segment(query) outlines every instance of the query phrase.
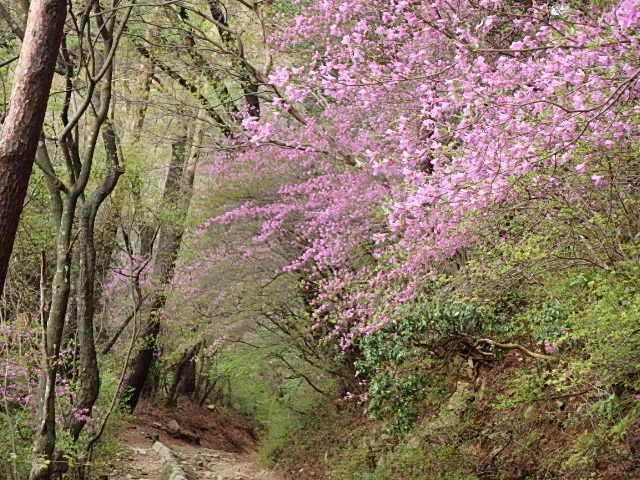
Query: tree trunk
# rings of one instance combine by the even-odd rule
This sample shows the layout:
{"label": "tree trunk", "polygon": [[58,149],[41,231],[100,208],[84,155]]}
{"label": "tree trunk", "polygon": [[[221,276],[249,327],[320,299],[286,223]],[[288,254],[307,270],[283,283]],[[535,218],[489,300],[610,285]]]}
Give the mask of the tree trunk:
{"label": "tree trunk", "polygon": [[[105,58],[103,63],[107,68],[102,89],[95,100],[100,106],[95,119],[94,128],[91,136],[94,148],[101,130],[105,148],[107,169],[101,182],[89,196],[79,196],[79,258],[77,282],[77,310],[79,361],[78,390],[73,414],[70,419],[68,427],[72,439],[76,442],[86,422],[85,418],[90,417],[99,393],[100,379],[94,335],[94,322],[96,299],[96,268],[95,223],[99,209],[115,188],[120,177],[125,172],[119,167],[115,133],[113,126],[108,120],[108,113],[112,99],[113,59],[107,60],[106,55],[102,54]],[[105,53],[113,47],[113,32],[106,28],[102,31]],[[98,24],[103,26],[102,17],[98,16]],[[85,162],[90,162],[92,158],[86,158]]]}
{"label": "tree trunk", "polygon": [[[103,298],[103,289],[106,283],[117,242],[118,226],[120,219],[123,200],[116,189],[115,191],[115,182],[113,188],[115,192],[104,199],[104,204],[101,208],[104,214],[93,220],[98,223],[98,229],[93,228],[93,232],[96,254],[95,263],[94,294],[96,310],[104,309],[105,304],[108,300]],[[113,174],[121,175],[124,171],[124,167],[121,162],[118,146],[119,140],[112,122],[107,120],[102,132],[102,137],[105,150],[105,156],[110,172],[103,181],[107,187],[114,179]],[[115,178],[116,183],[119,178]]]}
{"label": "tree trunk", "polygon": [[[108,165],[105,181],[99,186],[87,200],[84,195],[92,171],[95,151],[102,127],[108,116],[111,101],[111,85],[115,50],[109,47],[117,44],[117,39],[112,43],[110,38],[106,38],[105,52],[94,52],[94,57],[103,60],[99,75],[91,79],[85,101],[76,113],[74,121],[78,120],[87,110],[89,103],[93,103],[95,116],[88,131],[82,158],[79,153],[77,138],[73,136],[73,124],[68,121],[67,104],[61,114],[65,127],[61,135],[61,145],[67,161],[67,170],[73,182],[71,186],[67,186],[57,177],[51,164],[43,154],[39,160],[39,166],[43,167],[51,192],[55,194],[53,209],[58,220],[56,246],[56,269],[53,281],[51,307],[46,322],[44,321],[43,371],[39,394],[40,398],[37,427],[33,436],[33,456],[30,480],[48,480],[57,471],[59,455],[53,455],[56,444],[56,411],[55,390],[59,356],[70,290],[71,254],[75,239],[72,234],[78,202],[81,206],[80,232],[83,236],[79,254],[81,268],[95,262],[95,251],[87,252],[87,235],[91,235],[96,213],[99,206],[112,190],[121,172],[115,165]],[[93,339],[93,279],[85,268],[85,278],[81,277],[78,283],[78,312],[83,317],[77,319],[80,338],[80,383],[78,399],[86,405],[98,381],[97,364]],[[133,6],[129,6],[126,11],[118,36],[118,41]],[[94,98],[95,88],[100,81],[105,81],[99,99]],[[72,433],[79,424],[78,435],[84,423],[73,424]],[[102,28],[101,33],[103,37],[112,33]],[[82,378],[85,372],[90,372],[89,378]],[[89,16],[90,10],[85,10],[85,14]],[[72,78],[69,73],[67,83]],[[61,215],[59,208],[62,204]]]}
{"label": "tree trunk", "polygon": [[77,288],[78,296],[77,300],[78,316],[79,370],[78,378],[80,383],[76,402],[74,406],[77,415],[71,418],[69,429],[73,439],[77,440],[82,429],[86,422],[82,418],[90,415],[99,392],[100,379],[94,337],[95,294],[96,262],[96,251],[94,241],[95,221],[98,210],[104,201],[111,193],[115,187],[120,176],[123,172],[116,163],[109,163],[107,172],[101,184],[92,194],[89,198],[81,201],[79,220],[80,230],[79,240],[80,258],[78,269]]}
{"label": "tree trunk", "polygon": [[0,137],[0,292],[2,292],[15,237],[41,131],[66,16],[66,0],[33,0],[30,7],[27,25],[9,108]]}
{"label": "tree trunk", "polygon": [[177,402],[179,395],[183,394],[188,395],[192,394],[196,389],[196,372],[194,358],[204,343],[200,341],[183,352],[179,360],[174,367],[174,377],[169,392],[166,403],[167,407],[173,407],[177,406]]}
{"label": "tree trunk", "polygon": [[247,110],[250,116],[256,117],[260,117],[260,100],[258,94],[259,90],[257,82],[252,77],[252,73],[247,62],[244,59],[244,54],[239,47],[238,43],[229,29],[228,19],[224,9],[219,0],[209,0],[209,5],[212,16],[217,22],[217,29],[224,46],[232,55],[231,60],[232,65],[236,71],[247,103]]}
{"label": "tree trunk", "polygon": [[56,439],[56,411],[55,390],[58,367],[58,357],[66,313],[70,289],[70,281],[69,277],[71,260],[72,229],[77,200],[73,197],[64,201],[61,222],[59,226],[56,242],[56,264],[52,287],[52,301],[48,316],[44,325],[43,367],[39,388],[40,402],[38,416],[38,422],[33,438],[33,465],[30,480],[48,480],[55,466],[52,462]]}
{"label": "tree trunk", "polygon": [[163,223],[160,228],[156,250],[153,273],[153,288],[155,289],[148,322],[141,337],[141,347],[134,361],[131,373],[127,381],[123,403],[126,410],[133,411],[137,405],[153,363],[154,354],[161,327],[159,315],[166,302],[166,290],[172,281],[176,261],[184,231],[184,223],[191,199],[191,187],[193,183],[193,177],[187,178],[191,173],[191,169],[186,167],[190,160],[187,154],[187,134],[173,142],[172,149],[172,157],[164,187],[162,204],[164,212],[170,212],[174,215],[175,221]]}

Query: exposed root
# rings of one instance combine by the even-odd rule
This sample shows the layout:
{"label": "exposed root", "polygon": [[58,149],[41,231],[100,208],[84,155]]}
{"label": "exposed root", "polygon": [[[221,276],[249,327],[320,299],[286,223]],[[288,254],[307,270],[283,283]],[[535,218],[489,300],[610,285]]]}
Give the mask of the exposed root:
{"label": "exposed root", "polygon": [[532,351],[523,346],[519,344],[511,343],[502,343],[489,339],[483,338],[475,341],[476,346],[481,352],[480,347],[482,345],[489,345],[493,347],[498,348],[505,350],[518,350],[524,354],[533,358],[548,361],[554,362],[559,360],[557,356],[548,355]]}

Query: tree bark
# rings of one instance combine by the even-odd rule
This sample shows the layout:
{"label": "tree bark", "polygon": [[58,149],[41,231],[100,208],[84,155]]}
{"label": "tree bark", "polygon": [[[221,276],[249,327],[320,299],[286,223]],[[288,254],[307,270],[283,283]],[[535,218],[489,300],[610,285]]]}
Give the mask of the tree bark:
{"label": "tree bark", "polygon": [[174,377],[169,392],[166,403],[167,407],[176,407],[179,395],[191,395],[196,389],[196,374],[194,357],[198,354],[198,352],[203,345],[203,340],[186,349],[182,354],[180,358],[174,367]]}
{"label": "tree bark", "polygon": [[40,136],[59,48],[62,38],[66,14],[66,0],[32,0],[9,108],[0,137],[0,292],[2,292],[12,250]]}
{"label": "tree bark", "polygon": [[[117,191],[109,196],[110,201],[106,202],[102,208],[105,214],[101,215],[102,219],[96,219],[99,227],[95,234],[96,239],[95,281],[96,289],[95,296],[97,306],[102,306],[102,293],[112,261],[113,254],[117,244],[118,225],[123,201]],[[108,121],[101,132],[108,166],[118,171],[125,169],[120,158],[119,149],[119,139],[112,122]]]}
{"label": "tree bark", "polygon": [[[57,177],[45,155],[40,156],[38,164],[42,165],[49,184],[49,190],[57,196],[53,202],[53,209],[58,220],[56,244],[56,268],[53,280],[51,308],[47,318],[43,323],[44,336],[42,373],[39,391],[40,401],[37,426],[33,436],[33,458],[29,480],[48,480],[56,470],[59,455],[53,455],[56,444],[56,410],[55,391],[60,347],[70,291],[70,276],[73,246],[76,238],[73,234],[77,207],[79,202],[83,213],[88,212],[81,221],[81,232],[86,243],[87,225],[86,220],[94,221],[98,206],[111,191],[121,172],[113,166],[108,166],[105,183],[98,187],[88,200],[84,195],[93,169],[95,149],[104,123],[107,119],[110,106],[112,73],[116,48],[135,1],[126,10],[116,35],[111,34],[106,40],[103,52],[94,51],[94,57],[102,60],[98,70],[88,72],[90,80],[85,99],[76,112],[72,120],[68,119],[68,98],[62,112],[64,128],[60,136],[60,143],[67,162],[67,171],[71,178],[71,184],[67,186]],[[80,342],[80,370],[92,371],[90,379],[80,376],[79,398],[86,403],[85,390],[94,389],[98,372],[91,364],[95,362],[95,347],[93,343],[93,312],[84,308],[79,302],[93,301],[93,282],[89,279],[78,281],[78,312],[84,317],[77,320],[84,337]],[[74,128],[88,109],[89,104],[93,105],[94,118],[89,128],[82,157],[80,157],[77,140],[73,135]],[[80,251],[80,262],[91,262],[91,253]],[[100,81],[104,83],[99,100],[94,98],[95,90]],[[89,18],[90,10],[85,9],[85,17]],[[101,28],[103,38],[107,31]],[[67,77],[68,83],[71,76],[70,72]],[[85,209],[90,203],[91,209]],[[88,246],[84,242],[81,248]]]}
{"label": "tree bark", "polygon": [[257,82],[252,77],[251,70],[245,60],[241,45],[236,39],[229,29],[229,23],[224,8],[219,0],[209,0],[209,5],[212,16],[218,22],[217,29],[224,46],[228,51],[232,53],[231,61],[233,66],[236,70],[245,98],[249,115],[255,117],[260,117],[260,100],[258,94],[259,90]]}
{"label": "tree bark", "polygon": [[52,286],[52,300],[50,309],[46,320],[42,326],[44,330],[43,361],[42,373],[39,388],[40,401],[37,426],[33,436],[33,460],[30,480],[48,480],[51,476],[55,466],[52,461],[56,440],[56,411],[55,390],[58,367],[57,361],[60,348],[70,289],[70,274],[72,235],[72,231],[77,198],[72,197],[64,200],[61,222],[58,228],[56,243],[56,258],[55,271]]}
{"label": "tree bark", "polygon": [[[75,413],[71,418],[68,426],[72,439],[76,442],[86,422],[86,417],[90,417],[99,393],[100,377],[94,338],[94,326],[95,306],[97,302],[95,228],[96,218],[100,208],[109,195],[113,192],[120,177],[125,172],[120,167],[118,159],[115,132],[113,126],[108,120],[108,113],[112,99],[113,59],[109,60],[104,59],[104,63],[109,62],[102,89],[96,99],[100,106],[95,121],[92,136],[94,146],[101,130],[105,148],[107,169],[101,182],[88,197],[81,195],[79,201],[79,261],[76,287],[77,291],[78,342],[79,352],[79,383],[76,401],[74,405]],[[104,47],[105,52],[111,51],[113,44],[113,31],[106,27],[102,19],[101,11],[98,7],[98,25],[102,26],[102,36],[105,42]],[[84,162],[90,162],[89,157]]]}
{"label": "tree bark", "polygon": [[100,384],[99,373],[94,336],[94,329],[96,273],[96,250],[94,240],[95,221],[98,210],[106,198],[111,194],[123,172],[116,163],[110,163],[105,176],[101,184],[88,199],[81,200],[79,220],[80,230],[79,240],[80,258],[77,282],[77,290],[79,361],[79,376],[80,384],[76,402],[74,407],[79,415],[71,418],[69,429],[73,439],[77,440],[86,422],[83,418],[90,415],[95,402],[98,397]]}
{"label": "tree bark", "polygon": [[185,228],[185,222],[191,199],[197,154],[191,154],[187,146],[188,134],[174,141],[172,148],[172,158],[164,187],[162,204],[165,211],[171,211],[175,220],[161,225],[157,242],[153,273],[154,292],[149,315],[149,319],[141,338],[141,347],[133,363],[132,372],[128,378],[123,405],[125,409],[132,412],[136,407],[153,364],[154,354],[161,329],[160,314],[166,303],[166,290],[170,285],[173,278],[176,262]]}

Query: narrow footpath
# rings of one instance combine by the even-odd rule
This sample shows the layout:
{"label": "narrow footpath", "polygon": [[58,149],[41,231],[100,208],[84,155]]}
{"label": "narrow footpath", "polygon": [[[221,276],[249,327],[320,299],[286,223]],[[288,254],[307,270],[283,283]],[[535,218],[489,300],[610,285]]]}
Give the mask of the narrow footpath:
{"label": "narrow footpath", "polygon": [[260,466],[255,451],[256,441],[246,420],[219,410],[213,406],[201,407],[185,402],[175,409],[157,408],[144,405],[133,422],[126,426],[121,439],[124,449],[123,454],[108,477],[110,480],[281,480],[276,474]]}

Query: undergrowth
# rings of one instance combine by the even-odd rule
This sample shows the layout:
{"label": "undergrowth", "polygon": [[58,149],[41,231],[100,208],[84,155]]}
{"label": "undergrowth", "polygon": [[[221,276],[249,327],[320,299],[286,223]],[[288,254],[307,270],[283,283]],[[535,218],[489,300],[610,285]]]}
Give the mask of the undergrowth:
{"label": "undergrowth", "polygon": [[[338,480],[427,480],[431,479],[476,480],[484,479],[577,480],[592,478],[607,480],[640,478],[640,296],[637,267],[621,264],[617,270],[579,268],[544,277],[537,285],[504,293],[509,299],[498,299],[493,305],[478,297],[455,302],[417,301],[393,323],[362,340],[357,368],[359,378],[367,379],[366,403],[360,406],[352,401],[350,412],[338,411],[321,396],[311,398],[307,389],[291,388],[262,412],[271,412],[271,421],[264,416],[263,456],[268,463],[279,465],[292,472],[307,469],[324,472],[316,477]],[[481,359],[469,347],[481,336],[527,349],[491,347]],[[551,360],[531,357],[526,351],[541,353]],[[507,315],[504,301],[511,305]]]}

